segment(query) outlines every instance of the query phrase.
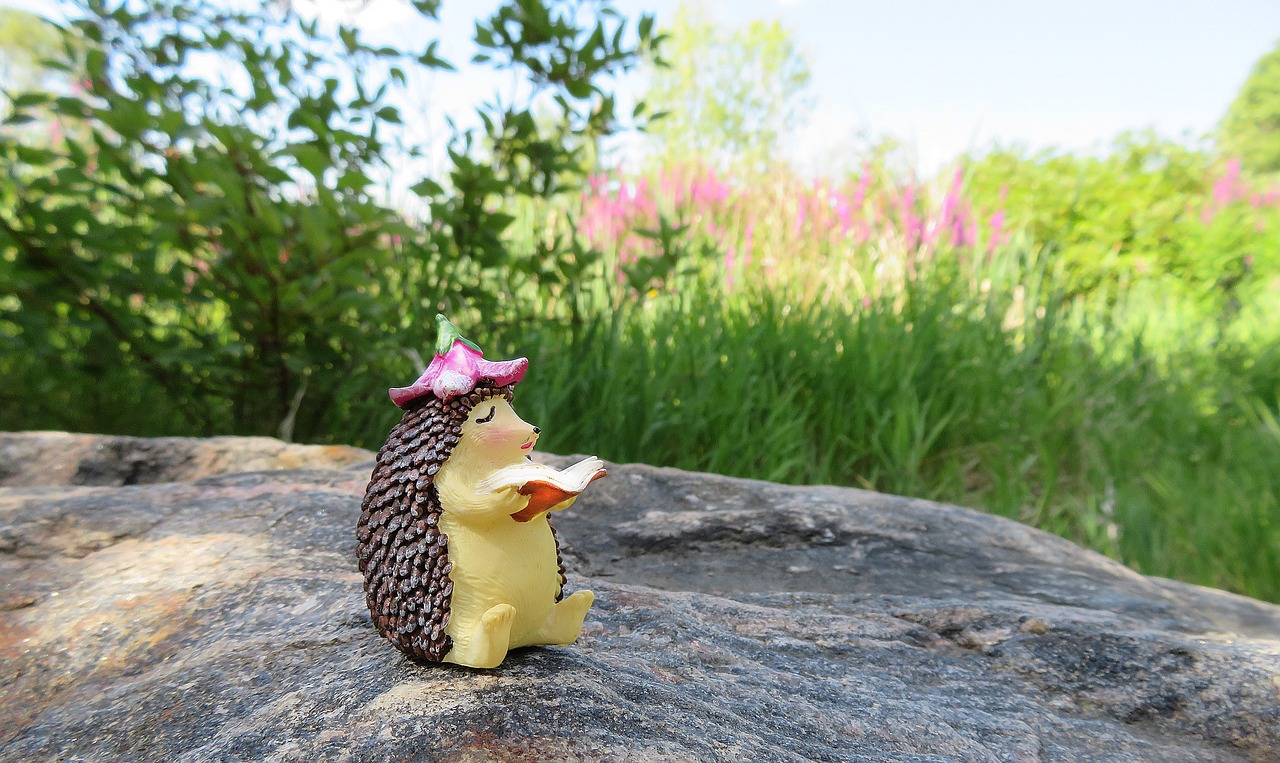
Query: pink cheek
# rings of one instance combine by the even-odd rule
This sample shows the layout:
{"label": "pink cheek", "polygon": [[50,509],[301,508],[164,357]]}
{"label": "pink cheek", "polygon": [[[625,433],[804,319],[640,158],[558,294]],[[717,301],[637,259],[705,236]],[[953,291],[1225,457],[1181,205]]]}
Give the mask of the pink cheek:
{"label": "pink cheek", "polygon": [[523,444],[527,439],[521,431],[517,429],[490,424],[477,425],[473,435],[475,439],[489,446],[496,447],[513,444]]}

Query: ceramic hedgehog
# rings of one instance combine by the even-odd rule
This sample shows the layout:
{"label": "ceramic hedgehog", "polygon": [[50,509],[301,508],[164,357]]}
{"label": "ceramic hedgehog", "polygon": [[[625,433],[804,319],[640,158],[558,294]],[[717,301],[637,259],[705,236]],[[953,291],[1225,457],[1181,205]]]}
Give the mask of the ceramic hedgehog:
{"label": "ceramic hedgehog", "polygon": [[391,400],[405,412],[379,453],[357,527],[357,554],[371,618],[384,638],[413,659],[488,668],[498,666],[511,648],[535,645],[566,645],[576,640],[595,595],[583,590],[563,598],[564,572],[557,539],[547,513],[568,507],[589,483],[607,474],[600,459],[590,457],[562,471],[530,461],[540,430],[520,419],[511,406],[513,388],[525,375],[528,359],[488,362],[476,345],[462,338],[445,316],[437,316],[439,331],[435,357],[413,386],[390,389]]}

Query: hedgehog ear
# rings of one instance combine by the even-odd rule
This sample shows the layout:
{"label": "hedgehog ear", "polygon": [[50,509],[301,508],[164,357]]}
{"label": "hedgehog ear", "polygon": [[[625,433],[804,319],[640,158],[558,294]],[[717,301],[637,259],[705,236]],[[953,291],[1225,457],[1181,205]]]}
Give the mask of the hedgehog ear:
{"label": "hedgehog ear", "polygon": [[437,355],[446,355],[456,342],[461,342],[478,353],[483,353],[478,345],[463,337],[453,324],[442,314],[437,314],[436,318],[438,331],[435,351]]}

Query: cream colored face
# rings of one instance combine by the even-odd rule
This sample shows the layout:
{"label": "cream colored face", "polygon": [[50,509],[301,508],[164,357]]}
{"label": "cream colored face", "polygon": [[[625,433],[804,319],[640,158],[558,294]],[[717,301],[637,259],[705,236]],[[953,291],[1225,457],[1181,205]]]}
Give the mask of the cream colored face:
{"label": "cream colored face", "polygon": [[537,441],[540,430],[520,418],[504,397],[494,397],[483,400],[473,408],[463,425],[462,440],[474,452],[486,453],[500,461],[515,461],[531,453]]}

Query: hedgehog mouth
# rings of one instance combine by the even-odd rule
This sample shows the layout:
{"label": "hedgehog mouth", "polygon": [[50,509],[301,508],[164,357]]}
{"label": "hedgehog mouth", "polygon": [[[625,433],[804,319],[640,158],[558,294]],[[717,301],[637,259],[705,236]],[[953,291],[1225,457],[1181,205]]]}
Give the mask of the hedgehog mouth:
{"label": "hedgehog mouth", "polygon": [[530,450],[534,447],[535,441],[531,439],[519,447],[523,450]]}

